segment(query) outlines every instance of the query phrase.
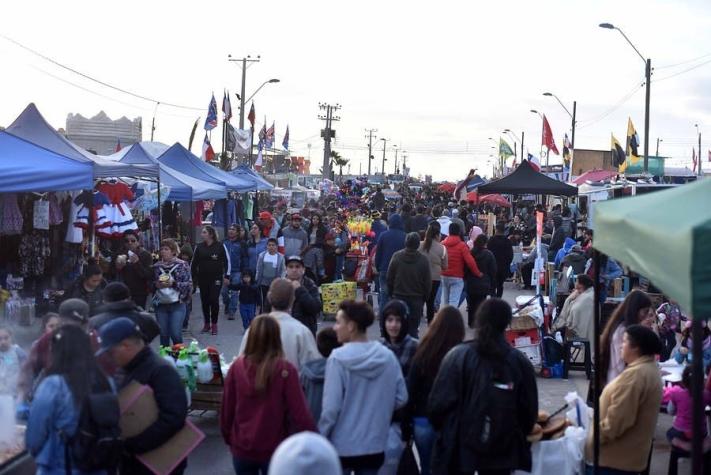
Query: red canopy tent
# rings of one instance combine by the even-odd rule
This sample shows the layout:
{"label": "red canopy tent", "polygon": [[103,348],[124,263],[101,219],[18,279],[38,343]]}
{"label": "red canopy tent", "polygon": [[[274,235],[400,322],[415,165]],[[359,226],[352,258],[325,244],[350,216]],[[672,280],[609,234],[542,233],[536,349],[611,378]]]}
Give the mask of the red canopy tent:
{"label": "red canopy tent", "polygon": [[584,173],[573,180],[573,184],[580,185],[585,183],[588,181],[594,182],[608,179],[617,175],[617,172],[608,170],[603,170],[595,169]]}
{"label": "red canopy tent", "polygon": [[453,193],[456,188],[456,184],[452,183],[444,182],[446,183],[441,184],[438,188],[439,191],[449,193]]}
{"label": "red canopy tent", "polygon": [[491,204],[497,206],[510,208],[512,206],[510,202],[503,196],[499,194],[486,194],[488,195],[483,195],[479,197],[479,203],[486,203]]}

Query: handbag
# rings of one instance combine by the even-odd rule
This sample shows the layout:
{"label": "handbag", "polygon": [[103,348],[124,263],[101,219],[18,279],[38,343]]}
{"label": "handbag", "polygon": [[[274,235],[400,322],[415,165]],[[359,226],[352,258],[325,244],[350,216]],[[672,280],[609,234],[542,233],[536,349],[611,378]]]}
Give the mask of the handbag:
{"label": "handbag", "polygon": [[414,455],[411,443],[408,443],[401,455],[400,461],[398,466],[397,475],[418,475],[421,473]]}

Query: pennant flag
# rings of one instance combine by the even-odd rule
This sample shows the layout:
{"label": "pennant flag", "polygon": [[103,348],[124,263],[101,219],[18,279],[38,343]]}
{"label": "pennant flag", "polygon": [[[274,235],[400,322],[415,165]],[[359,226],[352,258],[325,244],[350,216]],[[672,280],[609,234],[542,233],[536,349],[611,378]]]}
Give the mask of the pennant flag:
{"label": "pennant flag", "polygon": [[548,149],[548,150],[553,152],[554,154],[559,155],[559,152],[556,146],[553,138],[553,134],[550,126],[544,114],[543,119],[543,126],[542,145],[545,145]]}
{"label": "pennant flag", "polygon": [[207,131],[214,129],[217,125],[217,107],[215,98],[213,93],[208,109],[208,112],[204,126],[204,129]]}
{"label": "pennant flag", "polygon": [[500,138],[499,149],[499,155],[505,158],[514,155],[513,151],[507,142],[502,138]]}
{"label": "pennant flag", "polygon": [[618,140],[611,133],[611,142],[612,164],[617,167],[620,173],[624,173],[627,167],[627,161],[625,152],[622,148]]}
{"label": "pennant flag", "polygon": [[266,138],[267,131],[266,126],[266,121],[265,119],[265,123],[260,131],[258,136],[259,140],[259,144],[258,145],[260,150],[263,148]]}
{"label": "pennant flag", "polygon": [[287,125],[286,131],[282,142],[282,147],[285,148],[283,149],[288,151],[289,149],[289,126]]}
{"label": "pennant flag", "polygon": [[564,136],[563,147],[563,155],[564,165],[568,168],[570,164],[571,154],[572,145],[568,137],[567,132]]}
{"label": "pennant flag", "polygon": [[256,118],[254,102],[252,102],[249,114],[248,115],[248,119],[251,124],[251,128],[254,129],[255,122]]}
{"label": "pennant flag", "polygon": [[235,128],[228,122],[226,122],[225,141],[225,150],[234,152],[236,145],[236,137]]}
{"label": "pennant flag", "polygon": [[192,144],[193,143],[196,131],[200,118],[198,117],[195,122],[191,131],[189,138],[189,145],[188,150],[191,150]]}
{"label": "pennant flag", "polygon": [[229,97],[229,94],[226,90],[224,93],[222,107],[225,122],[229,122],[232,117],[232,113],[231,104]]}
{"label": "pennant flag", "polygon": [[208,138],[207,133],[204,139],[202,151],[202,157],[204,161],[208,162],[212,161],[215,157],[215,153]]}
{"label": "pennant flag", "polygon": [[530,164],[535,171],[540,172],[541,168],[539,159],[531,154],[529,152],[528,156],[528,160]]}
{"label": "pennant flag", "polygon": [[272,126],[268,129],[266,130],[265,139],[265,145],[268,149],[273,147],[275,132],[275,123],[273,122]]}
{"label": "pennant flag", "polygon": [[260,171],[263,165],[263,159],[262,150],[263,149],[259,148],[257,158],[254,165],[254,169],[258,171]]}
{"label": "pennant flag", "polygon": [[629,157],[632,164],[636,164],[640,159],[638,151],[639,143],[639,138],[631,120],[632,119],[628,118],[627,138],[626,147],[626,155]]}
{"label": "pennant flag", "polygon": [[115,152],[119,152],[122,148],[120,140],[120,138],[117,139],[117,144],[115,148]]}
{"label": "pennant flag", "polygon": [[696,155],[695,148],[692,148],[692,164],[693,162],[692,168],[692,170],[695,174],[697,171],[697,163],[698,163]]}

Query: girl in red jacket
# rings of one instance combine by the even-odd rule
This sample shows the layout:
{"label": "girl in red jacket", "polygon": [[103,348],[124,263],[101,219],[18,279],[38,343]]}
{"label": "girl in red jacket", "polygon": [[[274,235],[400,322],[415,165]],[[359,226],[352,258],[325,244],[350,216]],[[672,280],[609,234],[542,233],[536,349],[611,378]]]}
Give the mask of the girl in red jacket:
{"label": "girl in red jacket", "polygon": [[460,229],[458,223],[451,223],[449,229],[449,235],[442,243],[446,248],[448,259],[448,267],[441,272],[442,279],[441,284],[442,291],[441,300],[441,306],[450,305],[458,308],[461,294],[464,287],[464,279],[465,265],[475,276],[479,278],[483,275],[478,268],[476,263],[470,252],[469,248],[462,240],[460,236]]}
{"label": "girl in red jacket", "polygon": [[221,429],[224,440],[231,448],[236,475],[250,474],[267,475],[269,460],[279,444],[292,433],[304,431],[316,431],[315,424],[307,406],[299,381],[299,376],[295,367],[284,358],[278,321],[267,315],[261,315],[251,322],[249,335],[243,355],[232,363],[225,381],[221,412]]}

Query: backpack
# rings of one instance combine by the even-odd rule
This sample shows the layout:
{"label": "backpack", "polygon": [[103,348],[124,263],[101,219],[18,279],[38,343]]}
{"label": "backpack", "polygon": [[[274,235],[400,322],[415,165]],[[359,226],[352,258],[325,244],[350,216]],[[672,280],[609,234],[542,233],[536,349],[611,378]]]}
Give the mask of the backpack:
{"label": "backpack", "polygon": [[70,438],[65,438],[65,465],[67,473],[71,473],[72,467],[81,471],[90,472],[105,469],[112,469],[118,467],[123,448],[119,423],[120,411],[117,395],[110,391],[102,390],[100,391],[92,391],[86,398],[81,408],[76,433]]}
{"label": "backpack", "polygon": [[471,394],[466,398],[469,402],[464,409],[467,413],[467,422],[460,426],[460,441],[463,446],[484,458],[511,454],[513,444],[517,440],[516,431],[519,427],[518,416],[518,399],[520,378],[514,378],[516,361],[516,352],[511,348],[497,365],[489,359],[477,356],[475,366],[470,381],[474,381],[474,387],[470,389]]}
{"label": "backpack", "polygon": [[[180,294],[178,290],[174,288],[170,287],[168,288],[162,288],[156,289],[155,294],[156,305],[161,304],[169,304],[179,302]],[[159,272],[163,275],[168,275],[170,279],[173,279],[173,273],[179,266],[179,264],[174,264],[167,273],[163,268],[159,268]]]}

